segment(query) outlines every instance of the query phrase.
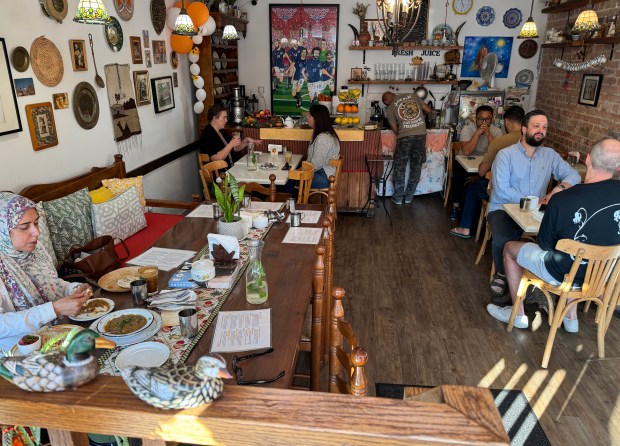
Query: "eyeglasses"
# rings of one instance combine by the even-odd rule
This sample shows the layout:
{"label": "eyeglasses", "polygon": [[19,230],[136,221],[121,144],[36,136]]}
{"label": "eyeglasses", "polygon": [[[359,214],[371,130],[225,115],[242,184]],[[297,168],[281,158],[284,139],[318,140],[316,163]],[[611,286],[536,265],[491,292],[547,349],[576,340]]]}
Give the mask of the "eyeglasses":
{"label": "eyeglasses", "polygon": [[262,352],[251,354],[246,356],[238,357],[235,355],[232,359],[232,369],[235,374],[236,382],[239,385],[243,385],[264,384],[274,382],[280,379],[285,375],[285,371],[281,371],[277,376],[271,379],[259,380],[243,380],[243,371],[238,365],[239,362],[250,359],[260,356],[268,354],[273,352],[274,350],[272,347]]}
{"label": "eyeglasses", "polygon": [[484,118],[478,117],[477,116],[477,121],[483,122],[487,122],[487,123],[491,122],[493,118],[491,117]]}

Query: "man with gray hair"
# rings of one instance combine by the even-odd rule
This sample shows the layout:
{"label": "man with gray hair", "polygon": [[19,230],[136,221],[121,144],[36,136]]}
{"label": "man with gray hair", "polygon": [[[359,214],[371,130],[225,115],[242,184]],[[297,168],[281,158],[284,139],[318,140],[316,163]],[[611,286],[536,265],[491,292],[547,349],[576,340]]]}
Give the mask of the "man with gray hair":
{"label": "man with gray hair", "polygon": [[[524,267],[551,285],[558,286],[572,266],[573,260],[569,255],[555,249],[556,242],[561,239],[571,239],[592,245],[609,246],[620,244],[620,182],[612,179],[614,172],[620,169],[620,141],[610,138],[605,138],[594,145],[591,151],[586,158],[586,175],[584,184],[578,184],[563,192],[552,196],[548,203],[537,237],[538,244],[510,241],[504,245],[503,258],[511,298],[514,303]],[[503,322],[508,322],[512,310],[512,306],[502,307],[490,303],[486,309],[493,317]],[[563,322],[564,330],[575,334],[578,330],[578,324],[576,306],[572,306]],[[528,328],[528,319],[521,304],[514,326],[518,328]],[[586,268],[585,264],[580,266],[575,278],[576,283],[583,281]]]}

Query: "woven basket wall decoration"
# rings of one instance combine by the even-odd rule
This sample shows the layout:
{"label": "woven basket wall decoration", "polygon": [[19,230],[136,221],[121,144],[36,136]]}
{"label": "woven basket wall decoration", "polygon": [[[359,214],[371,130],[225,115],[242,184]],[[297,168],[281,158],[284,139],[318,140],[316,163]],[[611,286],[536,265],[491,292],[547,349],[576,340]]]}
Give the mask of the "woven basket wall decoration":
{"label": "woven basket wall decoration", "polygon": [[35,39],[31,46],[30,53],[31,65],[35,75],[40,82],[46,86],[53,87],[60,83],[64,74],[64,66],[61,54],[55,44],[45,37],[42,36]]}

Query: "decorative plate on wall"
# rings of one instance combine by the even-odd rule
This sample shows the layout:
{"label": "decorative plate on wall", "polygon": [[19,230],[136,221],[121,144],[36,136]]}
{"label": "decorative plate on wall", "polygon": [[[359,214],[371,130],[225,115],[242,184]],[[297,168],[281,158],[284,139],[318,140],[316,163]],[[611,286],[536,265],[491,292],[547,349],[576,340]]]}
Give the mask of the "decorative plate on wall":
{"label": "decorative plate on wall", "polygon": [[159,36],[163,30],[165,26],[166,20],[166,5],[165,0],[151,0],[151,6],[150,4],[151,14],[151,20],[155,31]]}
{"label": "decorative plate on wall", "polygon": [[520,10],[516,8],[511,8],[504,14],[503,18],[503,22],[506,27],[511,29],[519,26],[522,20],[522,14]]}
{"label": "decorative plate on wall", "polygon": [[493,8],[489,6],[483,6],[477,11],[476,18],[478,24],[482,26],[488,26],[494,22],[495,18],[495,12]]}
{"label": "decorative plate on wall", "polygon": [[532,58],[536,53],[538,49],[538,43],[532,39],[528,39],[523,41],[520,45],[518,50],[519,54],[522,58],[527,59]]}
{"label": "decorative plate on wall", "polygon": [[58,49],[53,42],[44,37],[38,37],[33,42],[30,51],[30,57],[33,70],[36,77],[41,83],[49,87],[53,87],[59,84],[63,77],[64,73],[64,67],[62,57]]}
{"label": "decorative plate on wall", "polygon": [[62,23],[62,20],[66,17],[68,10],[67,0],[39,0],[42,9],[47,16],[55,20],[59,23]]}
{"label": "decorative plate on wall", "polygon": [[[455,40],[455,34],[453,30],[449,25],[445,24],[441,24],[434,27],[431,35],[432,39],[436,39],[439,40],[443,39],[444,35],[446,40]],[[439,39],[436,38],[439,37]]]}
{"label": "decorative plate on wall", "polygon": [[75,118],[80,126],[85,129],[91,129],[96,126],[99,116],[99,104],[97,95],[93,86],[86,82],[80,82],[75,88],[73,96],[73,110]]}
{"label": "decorative plate on wall", "polygon": [[123,45],[123,33],[122,28],[118,20],[114,17],[110,16],[110,23],[104,26],[104,35],[107,42],[110,47],[114,52],[119,52]]}
{"label": "decorative plate on wall", "polygon": [[120,18],[128,22],[132,17],[134,12],[134,0],[114,0],[114,4],[117,12]]}
{"label": "decorative plate on wall", "polygon": [[30,57],[27,50],[23,47],[19,46],[14,49],[12,53],[11,58],[12,63],[15,70],[19,72],[23,72],[27,70],[30,64]]}
{"label": "decorative plate on wall", "polygon": [[524,70],[519,71],[515,77],[515,82],[517,85],[517,87],[522,86],[527,86],[529,87],[532,83],[534,79],[534,74],[531,70],[527,69],[522,69]]}

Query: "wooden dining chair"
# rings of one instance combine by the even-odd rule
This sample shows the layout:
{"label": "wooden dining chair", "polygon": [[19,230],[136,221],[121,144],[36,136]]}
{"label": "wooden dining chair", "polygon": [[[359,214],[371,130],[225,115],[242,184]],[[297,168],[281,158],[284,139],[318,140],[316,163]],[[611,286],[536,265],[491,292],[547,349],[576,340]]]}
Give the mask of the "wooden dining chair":
{"label": "wooden dining chair", "polygon": [[289,170],[288,175],[289,179],[295,180],[299,180],[299,188],[297,202],[299,204],[307,204],[311,185],[312,179],[314,175],[314,167],[310,162],[303,161],[301,170],[297,170],[293,169]]}
{"label": "wooden dining chair", "polygon": [[458,153],[461,149],[462,142],[452,142],[448,154],[446,169],[446,186],[444,190],[444,207],[446,207],[449,199],[452,182],[453,170],[453,166],[455,158]]}
{"label": "wooden dining chair", "polygon": [[344,309],[341,300],[346,296],[343,287],[335,287],[332,296],[332,306],[330,324],[330,346],[329,369],[329,393],[335,393],[348,394],[356,396],[366,396],[368,391],[368,384],[364,368],[368,361],[368,356],[366,350],[359,346],[351,324],[344,319]]}
{"label": "wooden dining chair", "polygon": [[200,170],[200,175],[203,186],[203,191],[205,195],[206,199],[211,200],[210,186],[220,175],[220,170],[228,168],[227,162],[223,160],[217,160],[206,163],[202,166]]}
{"label": "wooden dining chair", "polygon": [[[481,209],[481,213],[478,225],[476,236],[476,242],[479,238],[479,236],[483,223],[486,222],[485,230],[481,246],[475,261],[475,265],[478,265],[482,257],[485,253],[489,242],[491,238],[491,234],[490,225],[488,220],[489,206],[489,202],[492,190],[492,173],[488,172],[485,176],[489,181],[487,189],[489,200],[483,200],[483,204]],[[492,276],[494,272],[493,270],[491,276]]]}
{"label": "wooden dining chair", "polygon": [[[562,239],[557,242],[555,249],[568,254],[574,258],[570,271],[565,275],[562,283],[558,286],[554,286],[544,281],[526,269],[523,273],[507,328],[508,332],[512,330],[520,305],[524,301],[527,289],[532,285],[540,289],[547,300],[548,306],[548,321],[550,325],[550,329],[542,361],[542,367],[547,369],[557,330],[562,323],[570,308],[582,302],[594,302],[597,306],[596,322],[598,323],[597,337],[599,358],[605,358],[604,338],[611,320],[610,313],[614,311],[620,291],[620,286],[616,286],[620,275],[620,245],[608,246],[598,246],[585,244],[569,239]],[[587,262],[585,277],[581,286],[574,284],[574,278],[582,262]],[[559,296],[555,308],[551,294]]]}
{"label": "wooden dining chair", "polygon": [[[344,162],[344,157],[342,154],[336,159],[332,159],[328,162],[330,166],[336,167],[335,176],[335,181],[334,185],[336,189],[338,186],[341,173]],[[311,188],[309,192],[309,198],[315,195],[322,195],[327,201],[328,195],[329,187],[327,188],[321,188],[319,189],[315,188]]]}
{"label": "wooden dining chair", "polygon": [[270,174],[269,178],[271,186],[267,187],[255,182],[244,183],[246,182],[239,183],[239,186],[245,185],[245,193],[250,195],[253,201],[283,202],[284,202],[292,195],[282,192],[277,192],[275,182],[276,178],[276,174]]}
{"label": "wooden dining chair", "polygon": [[211,161],[209,154],[197,153],[197,156],[199,169],[202,168],[203,165],[206,164]]}

